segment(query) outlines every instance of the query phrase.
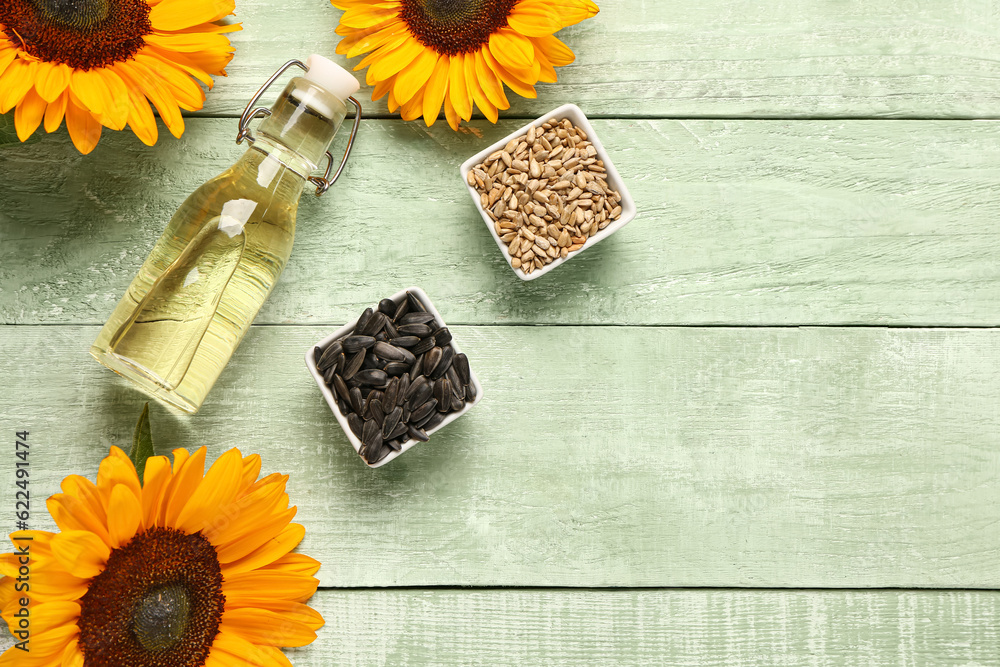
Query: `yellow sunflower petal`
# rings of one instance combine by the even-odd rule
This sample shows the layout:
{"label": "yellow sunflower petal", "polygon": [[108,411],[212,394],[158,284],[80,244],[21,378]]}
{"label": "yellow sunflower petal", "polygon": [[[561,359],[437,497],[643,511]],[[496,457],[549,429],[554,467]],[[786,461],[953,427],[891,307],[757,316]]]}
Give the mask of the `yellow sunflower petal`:
{"label": "yellow sunflower petal", "polygon": [[54,102],[66,89],[69,85],[72,71],[65,63],[40,62],[34,84],[37,92],[47,102]]}
{"label": "yellow sunflower petal", "polygon": [[593,17],[600,11],[597,5],[591,0],[563,0],[555,4],[554,9],[558,15],[563,27],[574,25],[586,19]]}
{"label": "yellow sunflower petal", "polygon": [[[503,90],[503,84],[492,69],[488,65],[482,49],[475,54],[476,77],[488,100],[499,109],[508,109],[510,105]],[[489,49],[485,45],[483,49]]]}
{"label": "yellow sunflower petal", "polygon": [[320,582],[314,577],[274,570],[259,570],[254,572],[240,573],[224,579],[222,587],[226,600],[244,606],[240,601],[263,599],[282,599],[297,602],[304,602],[314,594]]}
{"label": "yellow sunflower petal", "polygon": [[74,70],[70,82],[70,91],[75,96],[72,102],[76,102],[93,116],[112,129],[122,129],[127,121],[127,88],[119,76],[105,69],[96,68],[91,70]]}
{"label": "yellow sunflower petal", "polygon": [[31,609],[32,648],[34,649],[33,640],[35,635],[49,632],[60,628],[68,624],[74,625],[80,614],[81,610],[80,603],[73,601],[54,601],[39,604]]}
{"label": "yellow sunflower petal", "polygon": [[[172,477],[169,460],[164,456],[155,456],[147,458],[144,473],[144,486],[142,492],[142,508],[143,526],[150,527],[157,525],[157,520],[161,513],[163,498]],[[153,124],[152,131],[152,139],[155,144],[156,130],[155,122],[150,111],[150,118]],[[134,125],[133,130],[139,134]],[[145,110],[149,111],[148,103]]]}
{"label": "yellow sunflower petal", "polygon": [[397,76],[393,88],[396,100],[402,104],[409,102],[420,89],[424,87],[433,72],[440,57],[437,53],[429,49],[423,49],[412,62],[401,70]]}
{"label": "yellow sunflower petal", "polygon": [[88,579],[96,576],[103,571],[111,552],[110,547],[93,533],[81,530],[61,532],[53,537],[52,544],[53,554],[66,571],[80,578]]}
{"label": "yellow sunflower petal", "polygon": [[530,71],[534,64],[534,46],[528,38],[508,28],[503,28],[491,35],[489,41],[489,51],[503,67],[510,71],[520,74]]}
{"label": "yellow sunflower petal", "polygon": [[141,485],[131,459],[118,447],[112,446],[107,457],[103,459],[99,467],[97,478],[96,487],[101,490],[105,497],[109,499],[111,491],[115,485],[121,484],[130,489],[137,498],[141,496]]}
{"label": "yellow sunflower petal", "polygon": [[498,119],[498,108],[489,101],[478,79],[475,69],[476,57],[479,54],[468,54],[466,58],[466,78],[471,90],[473,100],[477,107],[481,110],[485,117],[495,124]]}
{"label": "yellow sunflower petal", "polygon": [[536,36],[549,35],[559,30],[563,27],[558,14],[550,7],[549,3],[536,0],[523,0],[514,6],[508,18],[508,25],[519,33],[526,36]]}
{"label": "yellow sunflower petal", "polygon": [[178,517],[191,496],[198,487],[203,476],[205,458],[207,452],[206,447],[202,446],[194,454],[182,462],[179,469],[175,466],[175,472],[168,491],[168,497],[163,515],[163,523],[158,524],[174,528]]}
{"label": "yellow sunflower petal", "polygon": [[283,600],[237,601],[233,603],[227,600],[225,608],[227,613],[233,610],[247,607],[267,610],[292,619],[314,630],[318,630],[325,625],[325,621],[319,612],[305,604]]}
{"label": "yellow sunflower petal", "polygon": [[520,96],[532,99],[537,98],[537,93],[532,85],[526,83],[505,68],[498,62],[490,51],[484,49],[482,53],[487,64],[496,74],[498,78]]}
{"label": "yellow sunflower petal", "polygon": [[85,667],[85,660],[77,639],[71,639],[65,648],[62,655],[61,660],[60,667]]}
{"label": "yellow sunflower petal", "polygon": [[263,520],[256,522],[254,530],[224,545],[216,547],[220,564],[230,563],[246,556],[280,534],[293,518],[296,512],[296,508],[292,507],[276,515],[270,516]]}
{"label": "yellow sunflower petal", "polygon": [[459,54],[451,57],[449,76],[449,91],[448,98],[454,109],[462,119],[470,120],[472,112],[472,95],[466,81],[465,54]]}
{"label": "yellow sunflower petal", "polygon": [[267,649],[272,647],[258,646],[233,633],[221,630],[213,641],[205,667],[280,667],[284,665]]}
{"label": "yellow sunflower petal", "polygon": [[183,532],[190,533],[198,532],[207,524],[215,519],[228,521],[228,517],[220,516],[219,508],[232,502],[240,489],[240,484],[242,477],[242,457],[238,449],[230,449],[216,460],[177,516],[176,520],[172,525]]}
{"label": "yellow sunflower petal", "polygon": [[229,40],[224,34],[182,32],[184,33],[150,33],[143,38],[146,42],[168,50],[182,52],[195,52],[204,50],[215,51],[227,51],[231,46]]}
{"label": "yellow sunflower petal", "polygon": [[425,122],[428,127],[432,126],[438,117],[448,89],[450,66],[450,56],[442,56],[437,62],[434,69],[425,86],[423,97],[423,115]]}
{"label": "yellow sunflower petal", "polygon": [[102,495],[101,490],[92,482],[88,479],[79,475],[68,475],[60,485],[63,492],[76,498],[84,505],[99,523],[106,526],[106,504],[107,498],[110,494],[110,488],[107,489],[107,493]]}
{"label": "yellow sunflower petal", "polygon": [[345,55],[350,58],[375,50],[406,34],[406,25],[400,21],[393,21],[385,26],[374,30],[371,34],[360,33],[355,37],[345,38],[338,44],[337,52]]}
{"label": "yellow sunflower petal", "polygon": [[173,136],[179,138],[184,132],[184,121],[177,103],[160,77],[138,62],[134,60],[118,64],[116,69],[124,74],[125,78],[140,90],[153,104],[159,113],[161,118]]}
{"label": "yellow sunflower petal", "polygon": [[540,66],[539,81],[544,82],[553,83],[557,81],[557,74],[554,68],[548,59],[536,48],[536,52],[535,57]]}
{"label": "yellow sunflower petal", "polygon": [[205,100],[205,92],[179,67],[154,51],[143,51],[134,56],[136,62],[143,64],[148,68],[158,74],[169,90],[172,97],[181,108],[190,111],[201,110]]}
{"label": "yellow sunflower petal", "polygon": [[248,487],[256,481],[260,473],[262,462],[261,458],[259,454],[253,454],[244,458],[242,462],[242,472],[241,487],[244,488]]}
{"label": "yellow sunflower petal", "polygon": [[34,79],[34,72],[37,66],[37,62],[18,59],[11,62],[0,78],[0,114],[6,113],[21,101],[29,90],[33,87]]}
{"label": "yellow sunflower petal", "polygon": [[305,528],[299,524],[289,524],[282,529],[280,533],[247,555],[237,560],[222,565],[223,576],[255,570],[274,561],[290,552],[301,542],[305,534]]}
{"label": "yellow sunflower petal", "polygon": [[203,535],[218,548],[254,531],[264,518],[283,511],[288,507],[288,497],[284,490],[287,476],[272,474],[257,482],[250,490],[228,505],[220,510],[221,514],[231,518],[227,523],[214,522],[204,528]]}
{"label": "yellow sunflower petal", "polygon": [[[58,570],[49,569],[43,576],[32,576],[30,595],[32,599],[41,602],[64,600],[76,600],[80,598],[88,591],[89,581]],[[35,575],[41,575],[37,571]]]}
{"label": "yellow sunflower petal", "polygon": [[28,91],[23,99],[16,109],[15,114],[15,127],[19,141],[25,142],[37,129],[42,121],[47,104],[44,99],[33,89]]}
{"label": "yellow sunflower petal", "polygon": [[457,131],[460,125],[461,120],[451,101],[450,95],[444,99],[444,108],[446,119],[449,125],[453,130]]}
{"label": "yellow sunflower petal", "polygon": [[[74,496],[65,493],[52,495],[47,501],[46,505],[52,518],[62,531],[85,530],[95,534],[112,547],[111,540],[106,527],[83,502]],[[71,102],[67,108],[67,123],[74,143],[80,151],[86,154],[95,146],[100,135],[100,124],[87,113]],[[89,143],[78,143],[79,139],[74,133],[85,132],[83,138]],[[94,136],[86,136],[87,131],[94,131]]]}
{"label": "yellow sunflower petal", "polygon": [[575,61],[575,56],[572,50],[564,43],[552,34],[548,36],[532,38],[537,53],[538,50],[546,57],[553,66],[559,67],[568,65]]}
{"label": "yellow sunflower petal", "polygon": [[279,570],[291,574],[296,574],[312,576],[316,574],[321,567],[321,563],[317,560],[304,554],[295,553],[291,553],[282,557],[268,565],[262,567],[260,570]]}
{"label": "yellow sunflower petal", "polygon": [[380,58],[396,49],[406,42],[410,37],[408,33],[404,31],[403,33],[394,36],[384,44],[367,55],[353,68],[356,72],[379,60]]}
{"label": "yellow sunflower petal", "polygon": [[377,26],[387,21],[397,18],[399,11],[398,6],[380,6],[367,5],[360,7],[353,7],[347,10],[340,18],[339,24],[343,26],[355,29],[364,29]]}
{"label": "yellow sunflower petal", "polygon": [[424,89],[423,87],[406,103],[401,105],[400,112],[402,119],[407,121],[414,120],[420,117],[422,113],[422,96]]}
{"label": "yellow sunflower petal", "polygon": [[[37,664],[51,664],[58,665],[61,660],[62,654],[71,639],[78,635],[79,631],[75,624],[63,624],[44,631],[39,631],[32,627],[30,642],[31,652],[36,654],[42,662]],[[55,662],[47,663],[40,656],[52,656],[48,659]],[[23,663],[19,662],[18,667],[31,664],[27,662]]]}
{"label": "yellow sunflower petal", "polygon": [[248,607],[228,610],[223,614],[220,631],[233,633],[255,644],[262,645],[297,647],[307,645],[316,639],[315,630],[289,616],[285,616],[269,610]]}
{"label": "yellow sunflower petal", "polygon": [[44,119],[44,128],[47,133],[51,133],[58,129],[62,122],[67,106],[69,95],[68,90],[58,97],[54,102],[50,103],[46,109]]}
{"label": "yellow sunflower petal", "polygon": [[4,73],[9,65],[14,61],[17,56],[18,52],[17,50],[12,48],[4,49],[0,45],[0,74]]}
{"label": "yellow sunflower petal", "polygon": [[108,508],[108,530],[111,540],[110,544],[114,548],[122,546],[131,540],[135,535],[141,523],[142,510],[139,501],[133,493],[126,485],[118,484],[112,490]]}
{"label": "yellow sunflower petal", "polygon": [[406,39],[397,47],[380,56],[376,63],[372,64],[367,73],[367,79],[370,84],[398,73],[407,65],[413,61],[426,47],[414,38],[407,35]]}
{"label": "yellow sunflower petal", "polygon": [[149,19],[153,27],[158,30],[172,31],[179,30],[204,23],[216,21],[232,13],[235,8],[235,0],[162,0],[149,12]]}

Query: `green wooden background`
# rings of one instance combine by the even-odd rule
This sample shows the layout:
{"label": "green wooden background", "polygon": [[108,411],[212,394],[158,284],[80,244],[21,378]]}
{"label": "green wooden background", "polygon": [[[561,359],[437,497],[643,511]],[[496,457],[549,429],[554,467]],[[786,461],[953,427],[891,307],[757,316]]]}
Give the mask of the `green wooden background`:
{"label": "green wooden background", "polygon": [[[1000,4],[992,0],[704,0],[603,0],[599,16],[559,34],[579,55],[535,100],[517,100],[496,127],[477,119],[461,132],[399,121],[362,89],[366,118],[345,176],[325,198],[303,198],[295,251],[278,287],[199,415],[183,418],[151,405],[157,450],[208,445],[211,459],[232,445],[263,454],[265,470],[290,473],[290,495],[308,532],[301,550],[322,560],[322,588],[312,602],[328,619],[317,643],[291,652],[296,665],[676,665],[831,666],[1000,665],[1000,184]],[[337,11],[322,0],[238,0],[237,56],[183,136],[148,149],[127,133],[106,133],[95,153],[81,158],[61,131],[30,145],[0,147],[0,429],[32,431],[34,495],[40,502],[72,471],[92,475],[109,444],[126,445],[145,398],[90,360],[86,350],[172,212],[187,193],[238,157],[234,118],[265,77],[289,57],[334,53]],[[453,329],[485,386],[485,400],[469,415],[386,468],[370,471],[358,461],[303,365],[303,351],[376,300],[411,284],[424,287]],[[568,101],[587,112],[638,203],[638,219],[612,238],[539,281],[521,283],[505,265],[458,177],[459,163],[519,125]],[[0,482],[13,489],[12,458],[0,455]],[[37,503],[33,525],[52,526]]]}

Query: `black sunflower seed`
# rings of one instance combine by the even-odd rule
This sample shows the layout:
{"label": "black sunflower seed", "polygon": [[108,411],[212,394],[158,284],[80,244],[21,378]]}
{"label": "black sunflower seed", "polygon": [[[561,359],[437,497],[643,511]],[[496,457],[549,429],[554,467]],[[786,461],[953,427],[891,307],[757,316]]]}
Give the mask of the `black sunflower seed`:
{"label": "black sunflower seed", "polygon": [[457,388],[453,386],[451,410],[455,412],[462,410],[465,404],[464,395],[464,388],[460,387]]}
{"label": "black sunflower seed", "polygon": [[365,335],[359,335],[355,334],[347,337],[343,341],[343,350],[349,354],[352,354],[364,349],[372,347],[376,342],[373,336]]}
{"label": "black sunflower seed", "polygon": [[453,361],[451,366],[446,373],[445,376],[451,381],[453,389],[456,388],[461,388],[464,384],[459,377]]}
{"label": "black sunflower seed", "polygon": [[424,358],[421,354],[412,365],[409,372],[411,379],[413,378],[420,377],[423,373],[423,362]]}
{"label": "black sunflower seed", "polygon": [[384,406],[391,408],[397,404],[396,400],[400,386],[400,379],[399,377],[391,379],[384,393]]}
{"label": "black sunflower seed", "polygon": [[438,401],[433,398],[420,405],[420,407],[412,411],[410,418],[410,422],[415,423],[419,423],[429,415],[434,412],[438,405]]}
{"label": "black sunflower seed", "polygon": [[425,312],[426,308],[422,304],[417,296],[410,292],[407,292],[407,298],[409,305],[411,311]]}
{"label": "black sunflower seed", "polygon": [[449,344],[453,340],[452,335],[449,329],[445,327],[443,327],[435,331],[433,335],[437,345],[443,347]]}
{"label": "black sunflower seed", "polygon": [[435,319],[433,314],[425,312],[410,312],[398,320],[397,325],[420,324],[426,324],[433,321]]}
{"label": "black sunflower seed", "polygon": [[380,387],[385,386],[388,380],[388,377],[385,371],[378,369],[366,369],[358,372],[357,375],[358,380],[363,384],[371,386]]}
{"label": "black sunflower seed", "polygon": [[336,366],[332,366],[326,370],[323,375],[325,381],[328,386],[333,382],[333,378],[336,373]]}
{"label": "black sunflower seed", "polygon": [[410,437],[416,440],[423,442],[427,442],[429,438],[426,432],[419,428],[412,425],[407,425],[407,431]]}
{"label": "black sunflower seed", "polygon": [[364,409],[364,400],[360,388],[355,387],[350,389],[349,393],[350,395],[350,402],[353,409],[356,413],[362,413]]}
{"label": "black sunflower seed", "polygon": [[349,402],[351,399],[349,390],[342,377],[338,375],[334,375],[333,384],[337,394],[344,400]]}
{"label": "black sunflower seed", "polygon": [[355,332],[360,331],[367,323],[373,313],[373,308],[367,308],[362,314],[359,318],[355,325]]}
{"label": "black sunflower seed", "polygon": [[381,400],[371,400],[367,403],[368,417],[374,420],[380,425],[384,422],[385,416],[385,412],[383,408]]}
{"label": "black sunflower seed", "polygon": [[399,336],[398,329],[397,331],[395,324],[391,320],[387,319],[383,331],[387,336],[390,340]]}
{"label": "black sunflower seed", "polygon": [[437,399],[439,405],[439,409],[443,411],[448,411],[450,407],[451,393],[451,382],[446,378],[441,378],[434,383],[433,394],[434,398]]}
{"label": "black sunflower seed", "polygon": [[[407,405],[410,409],[415,411],[417,407],[422,405],[432,396],[434,388],[431,384],[425,380],[407,401]],[[423,376],[419,379],[424,380]]]}
{"label": "black sunflower seed", "polygon": [[409,302],[407,298],[403,298],[398,306],[397,306],[392,318],[394,321],[398,321],[404,315],[409,312]]}
{"label": "black sunflower seed", "polygon": [[392,411],[385,415],[382,425],[383,438],[389,440],[400,435],[390,435],[399,423],[402,413],[402,408],[397,406]]}
{"label": "black sunflower seed", "polygon": [[374,419],[369,419],[364,422],[363,429],[362,440],[366,447],[372,442],[373,442],[376,436],[377,436],[381,442],[381,429],[379,424]]}
{"label": "black sunflower seed", "polygon": [[[390,448],[395,451],[400,451],[402,447],[402,443],[397,439],[393,439],[387,443]],[[402,427],[402,431],[398,434],[401,435],[407,431],[405,425],[399,425]],[[396,428],[399,430],[399,427]],[[398,437],[398,435],[394,437]]]}
{"label": "black sunflower seed", "polygon": [[353,433],[359,440],[362,439],[364,425],[362,419],[355,413],[348,414],[348,423],[350,428]]}
{"label": "black sunflower seed", "polygon": [[386,316],[380,312],[375,312],[368,320],[363,328],[358,326],[355,330],[355,332],[363,335],[374,336],[382,330],[387,320]]}
{"label": "black sunflower seed", "polygon": [[337,356],[335,367],[338,374],[343,374],[344,369],[346,365],[346,361],[347,355],[342,352]]}
{"label": "black sunflower seed", "polygon": [[411,358],[413,355],[403,348],[398,348],[386,342],[376,342],[373,348],[374,353],[383,359],[390,361],[404,361],[408,354]]}
{"label": "black sunflower seed", "polygon": [[420,342],[420,338],[416,336],[399,336],[390,338],[389,342],[393,345],[400,348],[411,348]]}
{"label": "black sunflower seed", "polygon": [[379,462],[387,456],[393,450],[386,444],[382,444],[376,455],[365,459],[370,464],[375,464]]}
{"label": "black sunflower seed", "polygon": [[380,369],[384,368],[385,363],[370,351],[366,351],[367,355],[362,365],[362,369]]}
{"label": "black sunflower seed", "polygon": [[431,431],[443,422],[447,414],[440,412],[434,412],[429,419],[419,426],[426,431]]}
{"label": "black sunflower seed", "polygon": [[453,365],[457,372],[462,384],[469,384],[471,377],[471,372],[468,358],[464,353],[455,354]]}
{"label": "black sunflower seed", "polygon": [[423,371],[426,375],[431,376],[441,360],[444,350],[439,347],[433,347],[425,354],[424,358]]}
{"label": "black sunflower seed", "polygon": [[405,362],[389,362],[385,367],[385,373],[390,376],[397,377],[402,375],[408,371],[411,366]]}
{"label": "black sunflower seed", "polygon": [[428,371],[428,375],[435,380],[444,376],[448,369],[450,368],[454,358],[454,348],[450,346],[444,348],[441,358],[437,365],[430,371]]}
{"label": "black sunflower seed", "polygon": [[427,384],[427,379],[422,376],[418,376],[414,379],[412,379],[407,389],[404,393],[404,398],[408,400],[418,391],[420,390],[421,386]]}
{"label": "black sunflower seed", "polygon": [[380,332],[375,336],[376,342],[387,342],[389,339],[388,335],[384,330]]}
{"label": "black sunflower seed", "polygon": [[396,305],[390,298],[385,298],[380,301],[378,305],[378,310],[387,316],[391,316],[394,315],[396,309]]}
{"label": "black sunflower seed", "polygon": [[465,385],[465,397],[467,401],[472,402],[476,400],[477,395],[477,391],[473,383],[468,383],[470,384]]}
{"label": "black sunflower seed", "polygon": [[[321,372],[336,362],[337,356],[344,350],[340,341],[334,341],[324,350],[319,353],[314,353],[314,356],[317,360],[317,367]],[[317,346],[316,350],[321,350]]]}
{"label": "black sunflower seed", "polygon": [[373,390],[368,396],[368,400],[382,401],[384,397],[383,392],[377,390]]}
{"label": "black sunflower seed", "polygon": [[350,413],[350,408],[349,404],[341,399],[338,399],[337,403],[340,413],[345,416]]}
{"label": "black sunflower seed", "polygon": [[431,327],[426,324],[407,324],[398,326],[397,329],[400,334],[407,335],[414,335],[423,338],[431,335],[433,331],[432,331]]}
{"label": "black sunflower seed", "polygon": [[408,390],[410,385],[410,379],[409,374],[403,374],[400,378],[396,402],[397,405],[403,405],[405,402],[405,394]]}

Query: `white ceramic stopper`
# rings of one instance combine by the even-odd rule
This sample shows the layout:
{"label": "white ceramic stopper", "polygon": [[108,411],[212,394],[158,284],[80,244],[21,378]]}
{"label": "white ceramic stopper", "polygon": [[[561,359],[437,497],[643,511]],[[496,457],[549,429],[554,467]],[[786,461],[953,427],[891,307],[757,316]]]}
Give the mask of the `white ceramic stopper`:
{"label": "white ceramic stopper", "polygon": [[303,77],[328,91],[340,100],[345,101],[361,87],[359,81],[347,70],[328,59],[316,54],[311,54],[306,61],[307,71]]}

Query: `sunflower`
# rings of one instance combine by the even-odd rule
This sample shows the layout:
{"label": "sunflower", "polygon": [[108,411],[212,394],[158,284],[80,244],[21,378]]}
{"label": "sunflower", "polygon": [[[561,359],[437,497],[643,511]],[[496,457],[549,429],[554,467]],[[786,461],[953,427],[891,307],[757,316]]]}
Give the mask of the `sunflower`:
{"label": "sunflower", "polygon": [[213,23],[234,11],[234,0],[0,0],[0,115],[14,109],[17,135],[24,142],[43,122],[46,132],[56,131],[64,118],[73,143],[81,153],[89,153],[99,141],[102,126],[121,131],[127,124],[144,144],[153,145],[159,135],[149,101],[153,104],[172,135],[180,137],[185,127],[180,111],[201,109],[206,95],[196,80],[212,88],[212,75],[224,75],[233,50],[226,33],[240,29],[239,25],[220,26]]}
{"label": "sunflower", "polygon": [[[173,450],[173,467],[164,456],[147,458],[142,487],[131,460],[117,447],[101,463],[95,484],[80,476],[68,476],[46,505],[61,532],[19,531],[10,535],[16,547],[30,555],[4,554],[0,559],[0,609],[17,641],[19,618],[30,618],[27,653],[16,645],[0,656],[1,666],[34,667],[227,667],[231,665],[287,666],[291,664],[278,647],[308,645],[324,622],[320,614],[303,603],[317,590],[317,560],[291,552],[304,536],[303,526],[289,522],[295,513],[284,490],[287,476],[272,474],[259,479],[260,456],[242,457],[236,448],[224,453],[203,476],[206,450],[203,446],[192,455],[182,449]],[[15,591],[15,581],[28,583],[28,593]]]}
{"label": "sunflower", "polygon": [[354,69],[368,68],[367,83],[374,86],[373,101],[388,95],[389,110],[399,109],[403,120],[414,120],[422,115],[428,127],[435,122],[443,105],[448,124],[457,131],[461,119],[469,121],[475,104],[490,121],[496,123],[499,110],[510,108],[503,85],[522,97],[536,98],[535,83],[556,81],[555,67],[573,63],[574,53],[552,33],[598,14],[599,8],[590,0],[330,0],[335,7],[346,10],[336,30],[343,38],[335,49],[348,57],[369,53]]}

